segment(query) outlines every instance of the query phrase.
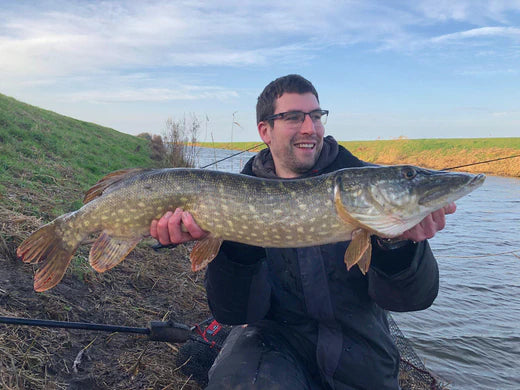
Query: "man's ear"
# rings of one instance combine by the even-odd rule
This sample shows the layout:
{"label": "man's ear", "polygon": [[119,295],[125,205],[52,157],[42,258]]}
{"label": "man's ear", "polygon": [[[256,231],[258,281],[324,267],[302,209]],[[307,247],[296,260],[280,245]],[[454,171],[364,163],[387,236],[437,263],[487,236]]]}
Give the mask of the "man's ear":
{"label": "man's ear", "polygon": [[263,141],[265,144],[269,146],[271,141],[271,135],[270,133],[272,129],[268,122],[264,121],[260,121],[257,126],[260,137]]}

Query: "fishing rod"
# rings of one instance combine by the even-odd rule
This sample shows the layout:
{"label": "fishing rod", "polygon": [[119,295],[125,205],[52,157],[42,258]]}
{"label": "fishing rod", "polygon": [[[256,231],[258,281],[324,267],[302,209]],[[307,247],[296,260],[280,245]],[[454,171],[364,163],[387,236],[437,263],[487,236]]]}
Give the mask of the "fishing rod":
{"label": "fishing rod", "polygon": [[[151,321],[147,328],[80,322],[60,321],[0,316],[0,323],[12,325],[32,326],[54,328],[78,329],[82,330],[127,333],[146,335],[150,341],[155,341],[181,343],[191,340],[206,344],[214,345],[214,342],[209,342],[206,337],[206,331],[201,330],[202,325],[214,319],[212,317],[194,326],[189,326],[171,321]],[[213,329],[213,333],[217,333],[219,329]]]}
{"label": "fishing rod", "polygon": [[518,155],[513,155],[511,156],[493,159],[484,161],[467,164],[456,166],[440,169],[443,170],[450,170],[458,168],[466,167],[475,165],[487,163],[497,161],[515,158],[518,157],[520,157],[520,154],[516,154]]}
{"label": "fishing rod", "polygon": [[213,162],[202,167],[200,167],[200,169],[204,169],[210,166],[226,160],[241,154],[256,148],[261,146],[265,144],[264,143],[260,143],[249,148],[233,154],[224,158],[221,159]]}

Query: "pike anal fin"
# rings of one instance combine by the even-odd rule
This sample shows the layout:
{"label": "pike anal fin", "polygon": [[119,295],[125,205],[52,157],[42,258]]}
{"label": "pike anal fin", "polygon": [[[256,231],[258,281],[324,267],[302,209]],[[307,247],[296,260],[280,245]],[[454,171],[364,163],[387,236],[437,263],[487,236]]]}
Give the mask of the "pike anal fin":
{"label": "pike anal fin", "polygon": [[211,235],[197,242],[193,248],[190,257],[192,271],[198,271],[206,267],[215,257],[218,253],[223,240],[222,238],[215,237]]}
{"label": "pike anal fin", "polygon": [[136,237],[112,237],[104,230],[95,242],[90,250],[89,261],[92,267],[99,272],[103,272],[112,268],[124,260],[127,256],[141,240],[142,236]]}
{"label": "pike anal fin", "polygon": [[344,261],[349,271],[356,263],[364,275],[369,269],[371,258],[371,242],[370,238],[371,234],[367,231],[363,229],[357,229],[352,232],[352,239],[345,253]]}

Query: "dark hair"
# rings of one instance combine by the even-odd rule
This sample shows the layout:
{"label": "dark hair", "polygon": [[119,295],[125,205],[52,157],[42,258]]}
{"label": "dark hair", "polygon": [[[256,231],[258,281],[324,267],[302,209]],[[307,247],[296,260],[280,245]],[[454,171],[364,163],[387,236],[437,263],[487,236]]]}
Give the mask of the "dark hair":
{"label": "dark hair", "polygon": [[[309,92],[313,94],[319,102],[318,94],[311,82],[299,75],[295,74],[291,74],[286,76],[280,77],[268,84],[259,96],[256,107],[257,123],[259,123],[267,117],[274,114],[275,106],[275,101],[285,93],[296,93],[300,94],[309,93]],[[272,127],[274,123],[270,123]]]}

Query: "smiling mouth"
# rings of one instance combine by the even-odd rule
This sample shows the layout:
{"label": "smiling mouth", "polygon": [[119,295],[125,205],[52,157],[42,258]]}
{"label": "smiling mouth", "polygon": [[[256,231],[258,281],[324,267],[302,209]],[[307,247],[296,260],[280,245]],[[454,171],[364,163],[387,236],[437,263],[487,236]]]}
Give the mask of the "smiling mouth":
{"label": "smiling mouth", "polygon": [[311,143],[296,143],[298,144],[294,144],[297,148],[304,149],[313,149],[315,146],[315,144]]}

